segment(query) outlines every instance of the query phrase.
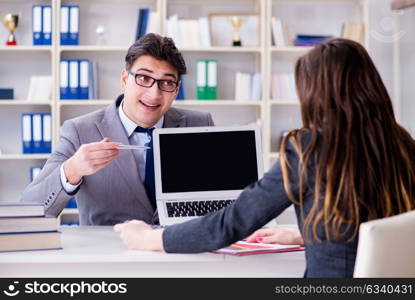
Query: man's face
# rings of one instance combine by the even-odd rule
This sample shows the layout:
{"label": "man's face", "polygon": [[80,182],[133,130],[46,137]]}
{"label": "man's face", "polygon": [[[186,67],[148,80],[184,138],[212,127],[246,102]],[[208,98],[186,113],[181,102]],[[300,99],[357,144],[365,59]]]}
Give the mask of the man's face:
{"label": "man's face", "polygon": [[[124,92],[124,101],[123,108],[124,112],[132,121],[141,126],[147,128],[154,126],[171,106],[178,92],[179,85],[174,92],[166,92],[159,89],[156,81],[151,88],[141,86],[136,84],[134,76],[128,73],[128,70],[123,70],[121,77],[121,85]],[[132,64],[131,71],[141,75],[146,75],[158,79],[173,81],[178,81],[178,73],[176,69],[167,62],[155,59],[154,57],[147,55],[142,55]]]}

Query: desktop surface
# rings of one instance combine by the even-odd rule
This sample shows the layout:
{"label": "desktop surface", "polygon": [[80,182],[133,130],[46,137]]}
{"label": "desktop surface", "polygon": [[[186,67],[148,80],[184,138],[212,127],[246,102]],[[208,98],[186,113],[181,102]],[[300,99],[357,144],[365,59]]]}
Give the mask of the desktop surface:
{"label": "desktop surface", "polygon": [[235,257],[226,255],[210,253],[190,254],[168,254],[164,252],[131,251],[126,249],[117,233],[112,230],[112,226],[63,226],[58,229],[62,232],[62,250],[11,252],[0,253],[0,277],[302,277],[305,266],[304,252],[262,254],[243,257]]}

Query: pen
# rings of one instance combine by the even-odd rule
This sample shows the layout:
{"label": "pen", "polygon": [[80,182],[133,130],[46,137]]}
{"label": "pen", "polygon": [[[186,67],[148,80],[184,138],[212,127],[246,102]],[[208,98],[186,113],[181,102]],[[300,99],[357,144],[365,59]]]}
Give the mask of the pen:
{"label": "pen", "polygon": [[126,145],[120,144],[119,146],[118,144],[118,149],[121,150],[144,150],[151,149],[151,147],[145,146],[130,145]]}

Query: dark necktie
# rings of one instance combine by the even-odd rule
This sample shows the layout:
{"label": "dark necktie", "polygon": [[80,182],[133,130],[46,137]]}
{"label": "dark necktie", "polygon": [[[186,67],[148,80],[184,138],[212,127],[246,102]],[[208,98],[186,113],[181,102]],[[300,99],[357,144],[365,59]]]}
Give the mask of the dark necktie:
{"label": "dark necktie", "polygon": [[153,146],[153,142],[152,135],[154,128],[143,128],[138,125],[134,132],[139,132],[146,133],[150,141],[144,145],[151,148],[146,150],[145,175],[144,183],[148,197],[154,209],[156,209],[156,205],[155,184],[154,165]]}

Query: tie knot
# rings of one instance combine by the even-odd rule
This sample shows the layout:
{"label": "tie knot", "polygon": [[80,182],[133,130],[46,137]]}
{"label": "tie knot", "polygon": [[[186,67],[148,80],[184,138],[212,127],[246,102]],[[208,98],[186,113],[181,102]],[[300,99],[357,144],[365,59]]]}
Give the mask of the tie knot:
{"label": "tie knot", "polygon": [[154,130],[154,126],[153,128],[144,128],[140,126],[137,126],[135,130],[135,132],[148,133],[146,134],[151,135],[153,130]]}

